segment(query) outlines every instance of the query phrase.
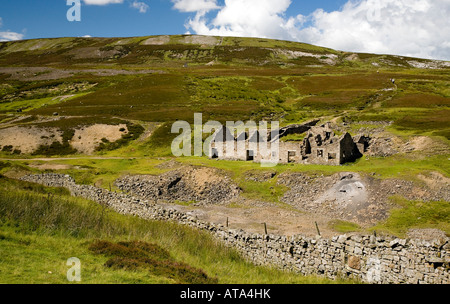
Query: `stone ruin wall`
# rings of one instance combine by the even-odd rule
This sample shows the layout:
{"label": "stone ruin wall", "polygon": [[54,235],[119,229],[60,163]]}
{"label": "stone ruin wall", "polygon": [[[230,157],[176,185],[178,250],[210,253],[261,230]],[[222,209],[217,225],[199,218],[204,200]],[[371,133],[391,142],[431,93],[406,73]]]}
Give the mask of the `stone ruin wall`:
{"label": "stone ruin wall", "polygon": [[121,214],[137,216],[146,219],[153,220],[174,221],[195,228],[207,231],[217,239],[229,246],[236,249],[250,261],[257,265],[271,265],[283,270],[292,271],[306,275],[320,275],[331,279],[342,278],[352,278],[364,282],[376,284],[450,284],[449,264],[450,260],[450,245],[449,238],[431,241],[369,236],[351,236],[343,235],[327,239],[318,237],[312,238],[301,236],[288,237],[284,236],[253,234],[238,230],[229,229],[223,226],[200,221],[189,215],[170,208],[166,209],[149,201],[140,200],[125,194],[112,192],[91,186],[76,184],[73,178],[67,175],[53,174],[24,176],[22,180],[41,184],[52,187],[64,187],[69,189],[72,195],[88,199],[109,207]]}

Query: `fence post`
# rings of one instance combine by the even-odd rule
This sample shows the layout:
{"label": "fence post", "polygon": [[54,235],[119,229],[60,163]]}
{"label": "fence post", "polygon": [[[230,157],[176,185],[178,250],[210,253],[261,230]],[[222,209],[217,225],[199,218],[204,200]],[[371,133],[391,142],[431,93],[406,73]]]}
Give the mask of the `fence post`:
{"label": "fence post", "polygon": [[317,222],[315,222],[315,225],[319,236],[321,236],[321,235]]}

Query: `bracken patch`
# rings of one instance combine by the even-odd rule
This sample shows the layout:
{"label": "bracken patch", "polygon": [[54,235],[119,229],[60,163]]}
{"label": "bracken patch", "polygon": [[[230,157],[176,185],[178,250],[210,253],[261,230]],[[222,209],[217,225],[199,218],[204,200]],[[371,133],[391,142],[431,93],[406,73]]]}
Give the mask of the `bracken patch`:
{"label": "bracken patch", "polygon": [[172,279],[179,284],[218,284],[217,278],[210,278],[203,270],[192,267],[187,264],[177,261],[171,256],[169,252],[157,245],[138,241],[113,243],[106,241],[96,241],[89,246],[89,249],[95,253],[111,257],[106,261],[105,266],[111,268],[132,271],[139,269],[146,269],[154,275],[166,277]]}

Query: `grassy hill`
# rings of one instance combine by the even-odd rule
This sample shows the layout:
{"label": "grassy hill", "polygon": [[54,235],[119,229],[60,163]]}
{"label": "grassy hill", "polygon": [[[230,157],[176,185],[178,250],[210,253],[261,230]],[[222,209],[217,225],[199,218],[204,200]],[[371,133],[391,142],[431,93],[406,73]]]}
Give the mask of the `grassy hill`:
{"label": "grassy hill", "polygon": [[[318,118],[323,122],[332,121],[353,135],[376,131],[382,140],[390,139],[399,152],[388,156],[364,157],[356,162],[337,167],[293,164],[276,166],[274,178],[257,182],[248,179],[249,174],[265,171],[257,164],[246,162],[219,162],[202,157],[177,158],[179,164],[223,169],[240,188],[244,198],[262,201],[287,209],[279,200],[288,189],[278,183],[278,176],[284,173],[302,173],[326,177],[341,172],[355,172],[378,179],[402,179],[421,185],[428,181],[438,188],[450,177],[449,159],[450,155],[450,63],[400,56],[344,52],[301,43],[265,39],[182,35],[121,38],[63,38],[0,42],[0,159],[0,173],[13,178],[27,173],[58,172],[72,175],[78,183],[110,188],[115,180],[125,174],[161,174],[171,169],[164,165],[173,158],[169,147],[175,135],[170,133],[172,122],[183,120],[193,123],[194,113],[203,113],[203,121],[279,120],[282,127]],[[147,258],[171,265],[180,263],[194,275],[188,280],[205,279],[220,283],[330,283],[321,279],[300,277],[265,268],[251,266],[234,252],[217,244],[205,234],[172,224],[144,221],[108,212],[90,202],[69,197],[66,192],[13,181],[2,177],[0,181],[0,282],[65,283],[66,259],[74,255],[83,258],[89,265],[83,274],[85,283],[178,283],[188,279],[174,276],[178,269],[164,269],[138,262],[139,267],[130,271],[122,261],[121,267],[105,267],[118,251],[125,252],[133,259]],[[439,228],[448,233],[448,202],[440,201],[426,204],[397,197],[392,200],[396,208],[386,221],[371,228],[403,236],[411,228]],[[98,145],[88,155],[75,149],[72,142],[96,141]],[[354,223],[336,222],[331,230],[341,232],[364,230]],[[135,256],[142,246],[155,249],[155,256]],[[91,126],[115,127],[115,134],[111,135],[106,127],[104,134]],[[97,241],[102,241],[103,250],[94,250]],[[440,177],[439,183],[431,178],[436,171]],[[59,156],[52,161],[37,159]],[[75,218],[67,217],[72,213],[78,214]],[[295,136],[286,140],[300,139]]]}
{"label": "grassy hill", "polygon": [[[300,43],[262,39],[191,36],[159,36],[131,38],[69,38],[33,40],[0,43],[0,101],[0,118],[7,120],[9,115],[18,111],[32,116],[57,114],[67,116],[99,116],[103,118],[119,117],[128,120],[159,122],[172,122],[179,119],[192,121],[194,112],[204,112],[204,118],[217,120],[278,119],[284,124],[299,122],[314,117],[337,117],[344,114],[351,120],[394,120],[396,129],[422,133],[430,132],[448,137],[448,86],[450,65],[446,63],[398,56],[346,53]],[[56,99],[62,95],[70,95],[70,99]],[[389,81],[396,78],[396,87]]]}

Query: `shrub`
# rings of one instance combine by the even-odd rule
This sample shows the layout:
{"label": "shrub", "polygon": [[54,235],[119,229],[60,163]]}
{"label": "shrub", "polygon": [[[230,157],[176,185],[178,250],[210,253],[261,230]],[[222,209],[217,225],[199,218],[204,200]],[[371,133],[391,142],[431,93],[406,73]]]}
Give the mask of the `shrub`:
{"label": "shrub", "polygon": [[8,146],[4,146],[2,149],[2,151],[7,152],[12,152],[13,150],[13,146],[11,145],[6,145]]}
{"label": "shrub", "polygon": [[45,155],[49,156],[60,155],[65,155],[76,154],[77,150],[72,148],[68,142],[69,141],[64,141],[62,145],[59,141],[54,141],[50,146],[42,145],[33,153],[31,154],[36,155]]}

